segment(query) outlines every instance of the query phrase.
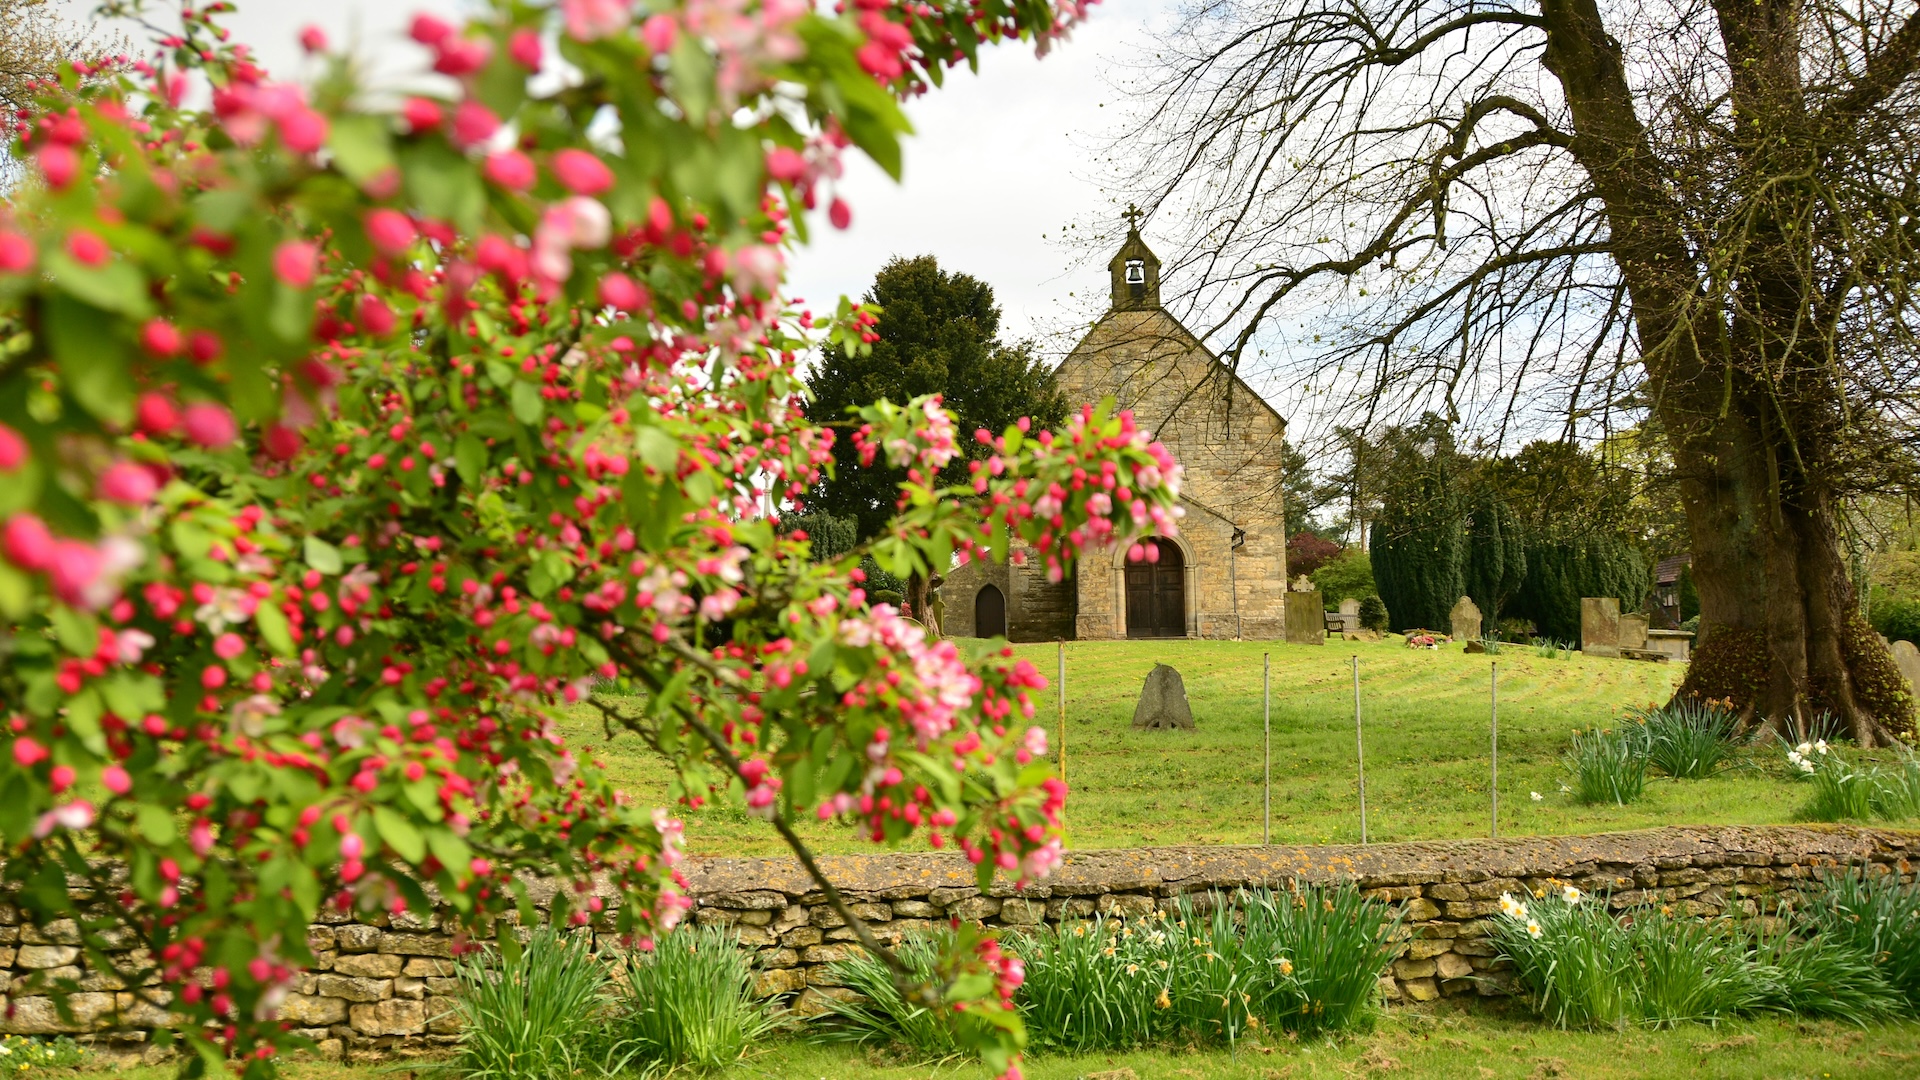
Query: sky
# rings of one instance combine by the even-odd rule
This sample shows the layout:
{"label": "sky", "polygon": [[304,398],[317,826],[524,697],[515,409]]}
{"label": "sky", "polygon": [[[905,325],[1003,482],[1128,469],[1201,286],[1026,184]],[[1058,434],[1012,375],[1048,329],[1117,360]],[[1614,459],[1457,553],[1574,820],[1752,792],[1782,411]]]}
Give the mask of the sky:
{"label": "sky", "polygon": [[[899,185],[857,154],[837,190],[853,209],[852,227],[834,231],[820,214],[811,244],[794,258],[788,292],[825,311],[843,294],[858,298],[891,255],[936,254],[945,268],[971,274],[993,286],[1004,313],[1003,337],[1035,339],[1043,355],[1063,355],[1079,328],[1105,308],[1105,252],[1094,258],[1059,241],[1066,228],[1111,230],[1121,209],[1095,182],[1091,148],[1115,123],[1114,91],[1103,76],[1144,42],[1151,23],[1171,17],[1174,0],[1104,0],[1070,41],[1042,60],[1028,43],[1008,43],[986,51],[978,75],[960,69],[941,88],[907,105],[916,133],[905,146],[903,176]],[[298,77],[302,66],[297,34],[308,23],[322,27],[336,45],[352,44],[377,78],[397,79],[420,67],[422,52],[405,39],[405,24],[417,11],[457,12],[460,0],[238,0],[239,12],[226,20],[236,39],[252,44],[276,78]],[[86,18],[96,0],[60,0],[68,15]]]}

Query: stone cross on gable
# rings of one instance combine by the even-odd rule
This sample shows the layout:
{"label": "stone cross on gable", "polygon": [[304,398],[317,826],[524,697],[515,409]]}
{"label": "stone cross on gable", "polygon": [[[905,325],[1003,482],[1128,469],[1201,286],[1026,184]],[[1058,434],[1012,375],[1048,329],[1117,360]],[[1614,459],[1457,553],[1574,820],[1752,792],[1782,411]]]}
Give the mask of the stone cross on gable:
{"label": "stone cross on gable", "polygon": [[1144,217],[1144,212],[1140,210],[1134,204],[1129,204],[1128,209],[1121,216],[1129,221],[1129,232],[1137,231],[1140,218]]}

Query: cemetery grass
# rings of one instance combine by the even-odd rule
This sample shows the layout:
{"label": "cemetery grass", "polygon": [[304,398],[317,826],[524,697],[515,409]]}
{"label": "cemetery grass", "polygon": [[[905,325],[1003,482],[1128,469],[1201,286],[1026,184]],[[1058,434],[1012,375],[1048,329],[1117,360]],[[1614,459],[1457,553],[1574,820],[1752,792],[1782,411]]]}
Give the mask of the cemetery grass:
{"label": "cemetery grass", "polygon": [[[1574,730],[1615,725],[1626,708],[1666,701],[1685,666],[1584,657],[1546,658],[1512,645],[1497,656],[1468,655],[1458,646],[1413,651],[1391,637],[1382,643],[1333,642],[1317,647],[1268,642],[1162,641],[1067,643],[1067,841],[1070,849],[1193,844],[1258,844],[1262,838],[1262,653],[1272,658],[1272,841],[1280,845],[1359,842],[1351,656],[1359,656],[1366,749],[1368,840],[1379,842],[1485,837],[1489,830],[1489,667],[1499,665],[1501,835],[1585,834],[1677,824],[1788,823],[1808,796],[1805,786],[1788,780],[1779,746],[1750,748],[1715,778],[1686,782],[1650,776],[1643,799],[1626,806],[1577,804],[1561,787],[1569,776],[1561,758]],[[570,744],[603,762],[617,782],[638,800],[665,800],[670,774],[631,732],[607,739],[593,710],[578,706],[561,724]],[[683,812],[690,851],[703,854],[774,855],[785,851],[769,827],[732,806]],[[1182,674],[1198,727],[1193,731],[1136,731],[1129,726],[1140,686],[1155,661],[1171,664]],[[1050,681],[1035,697],[1035,720],[1058,742],[1054,644],[1016,646]],[[824,853],[873,851],[847,829],[806,821],[800,831]]]}
{"label": "cemetery grass", "polygon": [[[1920,1074],[1920,1024],[1908,1022],[1858,1027],[1838,1023],[1766,1018],[1710,1026],[1686,1025],[1664,1031],[1564,1032],[1545,1027],[1520,1008],[1476,1004],[1470,1011],[1443,1004],[1390,1012],[1373,1033],[1350,1038],[1270,1046],[1243,1045],[1238,1052],[1158,1050],[1124,1053],[1030,1058],[1022,1067],[1029,1080],[1343,1080],[1354,1077],[1415,1076],[1437,1080],[1664,1080],[1668,1078],[1800,1080],[1894,1080]],[[903,1061],[882,1050],[816,1046],[785,1038],[767,1039],[739,1065],[705,1075],[726,1080],[984,1080],[989,1071],[977,1064],[959,1061],[936,1065]],[[342,1066],[295,1059],[282,1071],[287,1080],[458,1080],[427,1062]],[[119,1071],[49,1072],[77,1080],[172,1080],[171,1068],[147,1067]]]}

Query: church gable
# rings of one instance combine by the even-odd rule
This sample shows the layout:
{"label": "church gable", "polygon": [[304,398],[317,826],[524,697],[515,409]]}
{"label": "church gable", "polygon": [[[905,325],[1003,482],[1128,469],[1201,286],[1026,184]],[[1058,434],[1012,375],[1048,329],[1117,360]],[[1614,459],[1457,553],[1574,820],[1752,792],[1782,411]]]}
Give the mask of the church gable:
{"label": "church gable", "polygon": [[1282,462],[1283,419],[1160,305],[1160,263],[1136,231],[1132,231],[1109,265],[1112,305],[1055,372],[1055,382],[1070,404],[1096,403],[1109,396],[1171,450],[1183,467],[1184,518],[1177,534],[1080,562],[1071,580],[1052,584],[1037,575],[1038,558],[1010,568],[971,564],[955,568],[943,586],[944,624],[954,633],[984,633],[1003,624],[1012,640],[1137,637],[1283,638],[1287,589]]}

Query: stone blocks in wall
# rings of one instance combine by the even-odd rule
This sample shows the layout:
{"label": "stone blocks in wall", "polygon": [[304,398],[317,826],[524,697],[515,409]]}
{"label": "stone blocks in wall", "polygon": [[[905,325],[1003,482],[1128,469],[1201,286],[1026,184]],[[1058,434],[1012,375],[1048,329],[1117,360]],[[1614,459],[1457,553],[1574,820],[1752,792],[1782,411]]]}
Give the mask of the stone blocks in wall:
{"label": "stone blocks in wall", "polygon": [[[1255,886],[1353,883],[1371,899],[1400,907],[1402,936],[1379,985],[1389,1002],[1423,1002],[1456,995],[1497,996],[1517,991],[1489,936],[1500,893],[1539,893],[1569,882],[1621,909],[1636,904],[1667,904],[1685,915],[1760,914],[1764,907],[1799,900],[1821,871],[1849,864],[1913,879],[1920,833],[1860,827],[1676,827],[1609,835],[1346,846],[1121,849],[1074,852],[1051,878],[1024,891],[998,880],[983,894],[966,859],[946,854],[891,854],[827,857],[820,860],[853,909],[884,942],[930,931],[951,917],[1016,931],[1092,917],[1155,919],[1181,896]],[[453,939],[434,917],[392,921],[379,914],[311,929],[319,965],[299,978],[281,1007],[282,1018],[320,1042],[324,1052],[360,1061],[444,1049],[458,1037]],[[798,1018],[817,1015],[852,992],[837,985],[828,965],[860,953],[852,931],[791,859],[693,858],[686,863],[698,924],[730,926],[751,954],[757,995],[780,998]],[[66,968],[79,977],[74,957],[27,949],[73,949],[52,939],[72,936],[57,926],[19,928],[12,964],[0,976],[13,980],[12,1010],[0,1030],[23,1034],[75,1034],[140,1055],[144,1032],[171,1022],[164,1005],[124,990],[90,990],[71,998],[72,1019],[62,1019],[47,997],[23,990],[24,979]],[[613,934],[596,934],[597,947],[617,948]],[[17,918],[0,904],[0,920]]]}

